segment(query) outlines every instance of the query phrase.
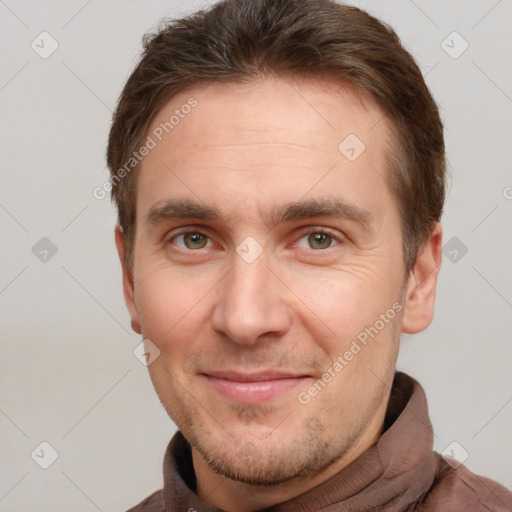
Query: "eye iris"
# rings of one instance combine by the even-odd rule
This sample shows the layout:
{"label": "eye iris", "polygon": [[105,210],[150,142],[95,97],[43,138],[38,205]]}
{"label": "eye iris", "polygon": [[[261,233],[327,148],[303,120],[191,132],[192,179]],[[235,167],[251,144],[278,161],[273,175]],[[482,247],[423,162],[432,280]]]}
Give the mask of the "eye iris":
{"label": "eye iris", "polygon": [[189,233],[184,235],[184,239],[185,245],[189,248],[203,248],[206,244],[206,237],[203,235],[199,233]]}
{"label": "eye iris", "polygon": [[[329,247],[331,243],[331,236],[327,234],[323,233],[311,233],[308,238],[310,245],[314,248],[324,249]],[[314,246],[319,243],[320,247],[317,246],[319,245]]]}

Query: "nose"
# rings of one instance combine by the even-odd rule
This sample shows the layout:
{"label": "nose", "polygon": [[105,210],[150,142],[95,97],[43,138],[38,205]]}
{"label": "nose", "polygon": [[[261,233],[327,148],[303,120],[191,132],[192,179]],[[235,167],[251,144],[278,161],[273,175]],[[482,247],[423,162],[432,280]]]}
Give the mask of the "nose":
{"label": "nose", "polygon": [[217,291],[218,298],[212,316],[212,326],[215,331],[227,337],[233,342],[245,345],[253,345],[270,336],[278,338],[286,333],[290,327],[291,322],[289,304],[286,299],[290,292],[283,283],[267,266],[267,261],[263,254],[255,261],[249,264],[235,254],[233,268],[219,284]]}

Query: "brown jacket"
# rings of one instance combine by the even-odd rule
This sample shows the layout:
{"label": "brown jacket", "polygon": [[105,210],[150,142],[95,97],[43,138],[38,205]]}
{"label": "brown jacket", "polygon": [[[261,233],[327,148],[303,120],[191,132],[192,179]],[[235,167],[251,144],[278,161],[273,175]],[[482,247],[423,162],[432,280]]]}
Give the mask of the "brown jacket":
{"label": "brown jacket", "polygon": [[[321,510],[327,512],[398,511],[431,512],[460,512],[487,511],[512,512],[512,493],[501,485],[487,478],[473,474],[465,466],[447,462],[441,455],[433,451],[433,433],[429,418],[425,393],[418,382],[402,372],[396,372],[384,426],[384,432],[377,443],[341,471],[320,485],[301,495],[265,510],[265,512],[307,512]],[[164,478],[164,489],[154,493],[128,512],[222,512],[217,508],[204,502],[195,493],[195,477],[189,445],[181,433],[177,432],[170,442],[165,455],[163,468]]]}

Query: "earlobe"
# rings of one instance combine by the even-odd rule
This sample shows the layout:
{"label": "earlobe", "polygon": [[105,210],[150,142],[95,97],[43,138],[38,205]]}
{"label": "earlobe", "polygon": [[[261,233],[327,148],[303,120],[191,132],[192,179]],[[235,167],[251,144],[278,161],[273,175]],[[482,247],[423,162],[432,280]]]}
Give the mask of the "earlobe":
{"label": "earlobe", "polygon": [[115,228],[115,241],[122,269],[123,277],[123,291],[125,303],[129,312],[131,320],[131,326],[134,331],[139,334],[142,334],[139,316],[134,298],[134,282],[132,270],[126,265],[125,258],[125,243],[124,234],[121,226],[118,223]]}
{"label": "earlobe", "polygon": [[408,334],[412,334],[420,332],[427,328],[430,324],[433,318],[437,281],[440,269],[442,256],[442,226],[436,222],[428,239],[419,250],[417,258],[408,280],[407,289],[404,299],[404,313],[402,321],[402,331]]}

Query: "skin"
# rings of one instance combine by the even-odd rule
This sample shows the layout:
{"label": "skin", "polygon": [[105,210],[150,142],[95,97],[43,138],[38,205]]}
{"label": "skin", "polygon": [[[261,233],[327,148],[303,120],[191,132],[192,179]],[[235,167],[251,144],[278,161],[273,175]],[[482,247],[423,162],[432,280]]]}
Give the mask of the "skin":
{"label": "skin", "polygon": [[[441,226],[436,223],[410,274],[405,273],[402,248],[401,223],[397,202],[384,181],[388,125],[378,107],[359,98],[344,85],[309,80],[299,83],[279,78],[264,78],[245,84],[216,84],[180,92],[170,100],[152,121],[148,134],[193,96],[199,103],[142,161],[137,187],[137,219],[133,270],[125,267],[123,230],[117,225],[115,236],[123,271],[124,293],[133,329],[158,347],[161,354],[148,368],[162,405],[191,444],[199,497],[227,511],[249,511],[278,504],[306,491],[337,473],[379,440],[396,363],[401,332],[416,333],[431,323],[441,256]],[[222,395],[207,376],[212,372],[232,369],[254,372],[278,369],[302,376],[295,387],[261,403],[246,403]],[[334,197],[367,212],[368,225],[340,214],[284,221],[271,228],[265,221],[271,208],[293,202]],[[381,317],[396,302],[404,308],[305,405],[298,400],[299,393],[307,391],[351,344],[358,334]],[[195,219],[167,219],[151,226],[145,219],[151,208],[169,199],[188,199],[217,208],[224,215],[222,221]],[[348,134],[356,134],[367,148],[353,163],[337,149]],[[248,264],[235,250],[250,235],[263,250],[256,260]]]}

